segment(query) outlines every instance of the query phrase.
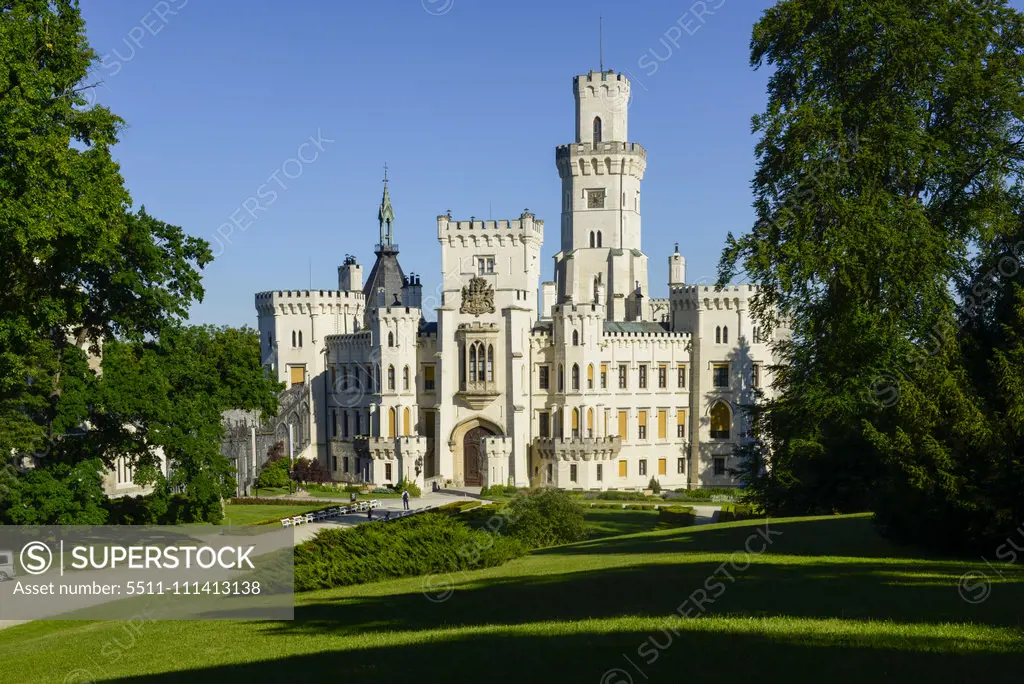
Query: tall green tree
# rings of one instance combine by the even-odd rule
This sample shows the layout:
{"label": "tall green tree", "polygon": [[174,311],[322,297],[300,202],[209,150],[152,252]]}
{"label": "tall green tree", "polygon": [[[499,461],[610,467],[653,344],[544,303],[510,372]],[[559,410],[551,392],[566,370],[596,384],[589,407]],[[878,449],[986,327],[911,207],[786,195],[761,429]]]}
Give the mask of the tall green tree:
{"label": "tall green tree", "polygon": [[[768,327],[785,320],[793,334],[777,344],[786,364],[777,375],[778,396],[754,417],[767,470],[751,474],[751,484],[770,511],[798,513],[864,510],[877,506],[880,483],[912,483],[883,491],[956,490],[935,465],[958,459],[964,447],[956,438],[985,422],[962,366],[956,338],[958,306],[979,306],[972,293],[960,300],[954,285],[970,278],[971,252],[1015,232],[1021,205],[1018,187],[1024,153],[1024,101],[1021,90],[1024,61],[1022,16],[1001,0],[781,0],[753,27],[751,65],[772,67],[766,110],[755,118],[757,169],[753,183],[757,221],[747,235],[729,236],[719,269],[723,284],[741,270],[760,287],[753,310]],[[898,402],[877,401],[878,377],[891,380]],[[908,467],[910,452],[930,463],[926,468]]]}
{"label": "tall green tree", "polygon": [[147,214],[143,208],[135,209],[111,152],[124,122],[104,106],[87,106],[85,90],[96,85],[87,81],[87,71],[96,54],[88,46],[77,2],[66,0],[7,0],[0,3],[0,290],[5,296],[0,299],[0,452],[31,451],[85,419],[85,404],[63,400],[66,387],[89,381],[84,349],[97,353],[105,339],[142,340],[185,318],[190,305],[203,296],[199,270],[212,259],[208,244]]}

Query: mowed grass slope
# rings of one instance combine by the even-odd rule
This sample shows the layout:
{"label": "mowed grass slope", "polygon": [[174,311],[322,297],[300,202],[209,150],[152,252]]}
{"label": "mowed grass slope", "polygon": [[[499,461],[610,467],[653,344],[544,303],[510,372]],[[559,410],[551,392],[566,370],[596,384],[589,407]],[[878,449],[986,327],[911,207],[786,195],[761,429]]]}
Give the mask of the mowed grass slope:
{"label": "mowed grass slope", "polygon": [[[134,631],[122,623],[33,623],[0,632],[0,682],[120,681],[129,682],[319,681],[356,679],[375,682],[580,682],[610,684],[720,680],[730,682],[1018,682],[1024,659],[1024,571],[1017,567],[929,557],[878,538],[867,516],[848,516],[731,523],[619,536],[541,551],[503,566],[452,577],[415,578],[301,595],[294,622],[148,622]],[[957,582],[967,571],[984,572],[993,580],[986,600],[972,605],[961,598]],[[675,615],[680,605],[691,617]]]}

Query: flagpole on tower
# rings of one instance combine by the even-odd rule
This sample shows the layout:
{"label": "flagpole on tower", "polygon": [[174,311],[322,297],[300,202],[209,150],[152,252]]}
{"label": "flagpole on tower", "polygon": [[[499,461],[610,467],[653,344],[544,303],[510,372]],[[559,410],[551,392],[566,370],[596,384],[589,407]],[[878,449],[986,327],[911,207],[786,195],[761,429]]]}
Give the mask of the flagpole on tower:
{"label": "flagpole on tower", "polygon": [[599,16],[599,67],[601,72],[603,73],[603,16]]}

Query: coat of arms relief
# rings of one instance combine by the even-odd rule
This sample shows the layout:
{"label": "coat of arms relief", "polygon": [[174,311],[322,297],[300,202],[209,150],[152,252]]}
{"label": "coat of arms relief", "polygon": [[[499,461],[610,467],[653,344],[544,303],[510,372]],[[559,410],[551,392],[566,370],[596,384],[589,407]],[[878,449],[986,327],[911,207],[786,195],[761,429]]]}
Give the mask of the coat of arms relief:
{"label": "coat of arms relief", "polygon": [[460,313],[465,313],[476,315],[495,312],[494,301],[494,290],[484,278],[474,277],[462,289],[462,302],[460,308]]}

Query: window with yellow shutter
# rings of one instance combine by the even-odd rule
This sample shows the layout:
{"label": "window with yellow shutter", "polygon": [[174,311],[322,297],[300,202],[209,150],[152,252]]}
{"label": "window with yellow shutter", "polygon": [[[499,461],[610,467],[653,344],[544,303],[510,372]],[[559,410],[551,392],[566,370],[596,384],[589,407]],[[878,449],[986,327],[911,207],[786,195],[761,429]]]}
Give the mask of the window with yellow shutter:
{"label": "window with yellow shutter", "polygon": [[647,412],[643,410],[638,412],[638,438],[642,440],[647,438]]}
{"label": "window with yellow shutter", "polygon": [[627,475],[627,461],[621,459],[618,463],[618,470],[620,478],[625,478]]}
{"label": "window with yellow shutter", "polygon": [[661,409],[658,412],[658,438],[662,440],[667,439],[667,410]]}
{"label": "window with yellow shutter", "polygon": [[292,366],[290,369],[290,379],[292,385],[301,384],[305,382],[305,366]]}
{"label": "window with yellow shutter", "polygon": [[661,457],[658,461],[658,475],[667,475],[667,459]]}
{"label": "window with yellow shutter", "polygon": [[685,424],[686,426],[685,409],[678,409],[677,414],[677,438],[681,439],[685,437]]}
{"label": "window with yellow shutter", "polygon": [[627,418],[628,414],[627,411],[619,411],[618,416],[618,431],[619,435],[623,440],[627,440]]}

